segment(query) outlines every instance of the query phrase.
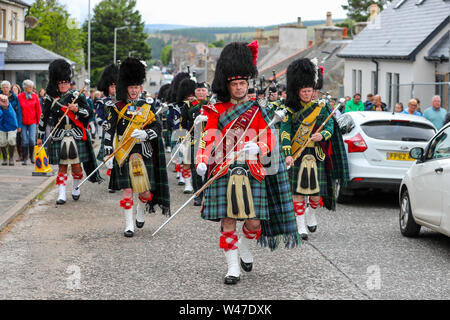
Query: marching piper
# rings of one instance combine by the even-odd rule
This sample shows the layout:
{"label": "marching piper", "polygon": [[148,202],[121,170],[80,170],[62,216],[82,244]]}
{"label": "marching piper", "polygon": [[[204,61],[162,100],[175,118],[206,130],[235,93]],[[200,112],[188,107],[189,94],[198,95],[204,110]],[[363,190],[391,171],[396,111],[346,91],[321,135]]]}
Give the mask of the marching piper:
{"label": "marching piper", "polygon": [[[42,147],[47,125],[55,127],[54,133],[49,140],[49,145],[48,152],[50,164],[59,165],[59,169],[56,181],[59,189],[59,194],[56,204],[61,205],[66,204],[66,185],[68,178],[68,167],[70,164],[73,181],[72,198],[77,202],[80,198],[80,190],[77,189],[83,177],[83,168],[88,176],[96,167],[96,161],[90,134],[86,129],[91,115],[87,103],[86,98],[83,93],[77,93],[70,89],[72,73],[72,69],[69,63],[62,59],[59,59],[52,62],[49,67],[49,82],[46,91],[48,95],[45,99],[43,110],[38,129],[38,134],[37,145]],[[101,182],[102,180],[98,173],[90,177],[89,181],[94,182]],[[57,125],[62,118],[59,127]]]}
{"label": "marching piper", "polygon": [[[167,100],[169,104],[169,109],[167,113],[167,122],[169,129],[172,133],[171,140],[171,151],[173,152],[179,148],[175,147],[182,137],[180,137],[181,121],[181,107],[177,103],[177,96],[179,87],[181,82],[185,79],[190,79],[190,73],[182,72],[177,74],[171,84],[171,86],[168,92],[168,96]],[[179,179],[179,185],[185,185],[184,179],[181,173],[181,164],[182,160],[179,154],[176,154],[174,160],[176,165],[177,179]]]}
{"label": "marching piper", "polygon": [[[97,87],[105,96],[101,99],[97,100],[97,107],[98,125],[104,128],[107,122],[110,112],[111,107],[116,101],[116,87],[118,78],[119,68],[115,64],[111,64],[105,68],[98,83]],[[104,150],[105,135],[106,131],[102,129],[101,144],[96,160],[103,161],[105,155]],[[110,168],[107,172],[107,175],[110,176],[111,174]],[[114,193],[115,191],[110,189],[109,192]]]}
{"label": "marching piper", "polygon": [[[188,79],[184,79],[181,85],[189,88],[183,95],[188,94],[187,99],[182,109],[182,119],[181,124],[183,129],[191,132],[190,136],[186,138],[185,149],[184,156],[183,154],[184,171],[186,183],[185,193],[197,192],[203,185],[203,178],[196,173],[195,166],[195,158],[201,137],[201,133],[204,128],[204,123],[208,120],[207,116],[203,115],[203,107],[209,103],[208,94],[208,88],[206,83],[197,83]],[[194,199],[194,206],[201,206],[203,197],[203,193]],[[191,96],[192,89],[194,89],[194,99],[190,98]]]}
{"label": "marching piper", "polygon": [[[217,95],[219,102],[203,107],[208,120],[197,155],[197,173],[201,176],[219,176],[205,191],[205,199],[202,210],[202,219],[221,222],[220,247],[224,252],[228,266],[228,270],[223,283],[231,285],[240,281],[240,265],[247,273],[253,269],[253,257],[250,246],[257,241],[264,246],[269,246],[273,251],[277,248],[280,238],[284,239],[286,246],[290,248],[295,247],[300,241],[296,226],[292,199],[287,172],[281,150],[272,135],[272,128],[268,128],[269,120],[264,110],[256,101],[247,99],[249,80],[257,75],[256,63],[258,47],[256,41],[250,45],[243,43],[232,43],[224,48],[218,61],[212,91]],[[262,161],[271,152],[273,161],[279,165],[276,175],[268,175]],[[237,220],[245,221],[242,228],[244,236],[239,239],[236,230]],[[238,154],[242,154],[235,162],[234,159]]]}
{"label": "marching piper", "polygon": [[[124,190],[120,204],[124,211],[126,228],[125,226],[124,237],[133,237],[135,232],[133,214],[134,203],[133,194],[138,193],[138,203],[136,207],[136,224],[137,228],[143,228],[145,221],[145,211],[151,211],[157,203],[162,208],[162,213],[166,215],[170,213],[170,198],[165,160],[164,146],[161,136],[162,127],[156,118],[155,111],[145,100],[139,99],[145,79],[146,70],[144,64],[136,58],[127,58],[120,66],[117,88],[117,102],[113,105],[108,118],[105,130],[105,156],[111,155],[113,150],[117,151],[116,156],[107,162],[107,168],[112,169],[109,188],[117,191]],[[150,125],[142,126],[150,121]],[[124,141],[131,141],[124,145]]]}
{"label": "marching piper", "polygon": [[[330,210],[335,210],[336,204],[333,189],[336,180],[340,180],[342,186],[348,181],[348,169],[347,158],[341,134],[334,117],[324,124],[322,131],[316,132],[329,116],[331,112],[326,104],[314,99],[314,91],[320,87],[323,80],[322,69],[318,66],[316,61],[305,58],[294,61],[287,69],[287,96],[286,105],[288,114],[281,126],[281,138],[287,167],[293,167],[290,171],[292,192],[294,196],[294,203],[297,219],[298,231],[303,240],[308,240],[308,234],[305,219],[305,212],[307,208],[306,199],[309,198],[309,208],[316,210],[323,206]],[[315,232],[318,224],[313,220],[310,224],[310,231]]]}

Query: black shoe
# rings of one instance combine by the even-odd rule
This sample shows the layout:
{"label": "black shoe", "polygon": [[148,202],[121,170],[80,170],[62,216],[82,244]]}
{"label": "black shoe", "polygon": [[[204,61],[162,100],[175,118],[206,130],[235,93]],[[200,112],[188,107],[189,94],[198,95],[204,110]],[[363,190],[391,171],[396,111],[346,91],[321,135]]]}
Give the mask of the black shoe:
{"label": "black shoe", "polygon": [[195,198],[194,201],[194,206],[202,206],[202,199],[200,198]]}
{"label": "black shoe", "polygon": [[184,186],[186,184],[183,182],[178,182],[179,187],[180,186]]}
{"label": "black shoe", "polygon": [[26,160],[25,159],[22,163],[23,166],[26,166],[27,164]]}
{"label": "black shoe", "polygon": [[116,193],[116,191],[111,189],[109,189],[109,193]]}
{"label": "black shoe", "polygon": [[142,229],[144,226],[145,222],[138,222],[136,219],[136,224],[137,228]]}
{"label": "black shoe", "polygon": [[2,162],[2,166],[8,166],[8,163],[6,162]]}
{"label": "black shoe", "polygon": [[300,234],[301,239],[305,241],[309,240],[308,239],[308,235],[306,234]]}
{"label": "black shoe", "polygon": [[80,199],[80,195],[76,196],[72,194],[72,197],[74,201],[78,201]]}
{"label": "black shoe", "polygon": [[224,278],[224,284],[229,285],[233,285],[237,284],[240,280],[240,277],[228,276]]}
{"label": "black shoe", "polygon": [[308,230],[312,233],[315,233],[317,230],[317,226],[308,226]]}
{"label": "black shoe", "polygon": [[241,258],[240,260],[242,269],[246,272],[251,272],[253,267],[253,263],[245,263]]}
{"label": "black shoe", "polygon": [[124,234],[124,236],[128,238],[132,238],[134,236],[134,232],[130,231],[125,231]]}
{"label": "black shoe", "polygon": [[56,201],[57,206],[58,205],[63,205],[67,202],[66,201],[59,199]]}

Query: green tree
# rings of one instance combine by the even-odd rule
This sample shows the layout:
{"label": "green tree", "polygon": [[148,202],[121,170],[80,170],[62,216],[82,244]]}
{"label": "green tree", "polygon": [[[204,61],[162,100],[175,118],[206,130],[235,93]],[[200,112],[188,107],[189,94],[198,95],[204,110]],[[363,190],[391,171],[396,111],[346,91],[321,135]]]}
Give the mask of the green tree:
{"label": "green tree", "polygon": [[161,60],[164,66],[167,66],[170,62],[172,58],[172,50],[171,45],[168,45],[164,47],[161,53]]}
{"label": "green tree", "polygon": [[373,4],[377,4],[382,11],[388,3],[392,2],[392,0],[348,0],[348,5],[342,5],[342,8],[347,11],[347,17],[356,22],[366,22],[370,16],[369,7]]}
{"label": "green tree", "polygon": [[225,43],[226,44],[224,40],[222,39],[223,40],[218,40],[209,44],[208,46],[211,48],[221,48],[225,47]]}
{"label": "green tree", "polygon": [[[96,85],[104,68],[113,62],[114,58],[114,28],[126,27],[128,28],[117,31],[117,60],[123,61],[130,55],[149,62],[151,59],[151,48],[146,41],[147,35],[144,30],[146,26],[142,19],[140,12],[136,10],[136,0],[103,0],[94,7],[91,22],[91,81],[93,85]],[[84,49],[86,53],[86,59],[85,63],[87,64],[87,50],[88,44],[86,39],[84,43]],[[88,29],[88,24],[86,20],[83,26],[83,31],[87,33]]]}
{"label": "green tree", "polygon": [[27,15],[36,17],[39,21],[38,27],[32,29],[26,28],[26,39],[35,43],[47,49],[75,62],[81,66],[83,62],[83,51],[82,43],[85,36],[80,28],[76,25],[76,21],[71,18],[64,5],[62,5],[56,0],[36,0],[28,10]]}

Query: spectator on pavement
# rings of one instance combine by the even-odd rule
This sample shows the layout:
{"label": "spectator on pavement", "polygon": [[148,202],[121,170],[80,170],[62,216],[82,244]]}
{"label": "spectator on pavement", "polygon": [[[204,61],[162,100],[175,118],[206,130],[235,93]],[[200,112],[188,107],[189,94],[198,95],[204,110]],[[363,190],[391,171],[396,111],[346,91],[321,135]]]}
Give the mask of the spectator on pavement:
{"label": "spectator on pavement", "polygon": [[447,113],[445,118],[444,125],[448,124],[449,122],[450,124],[450,112],[448,113]]}
{"label": "spectator on pavement", "polygon": [[376,105],[375,107],[374,105],[374,110],[372,111],[376,111],[383,112],[385,111],[382,106],[378,105]]}
{"label": "spectator on pavement", "polygon": [[364,105],[362,101],[361,100],[361,95],[362,94],[356,93],[353,98],[353,99],[347,102],[344,113],[350,112],[363,111],[364,111]]}
{"label": "spectator on pavement", "polygon": [[416,99],[411,99],[408,103],[408,108],[406,109],[401,113],[406,114],[407,114],[419,116],[423,116],[421,115],[423,114],[418,111],[417,110],[418,104]]}
{"label": "spectator on pavement", "polygon": [[437,95],[433,97],[432,102],[432,107],[429,108],[424,111],[424,117],[428,120],[433,123],[437,130],[439,130],[443,127],[447,113],[445,109],[441,107],[441,97]]}
{"label": "spectator on pavement", "polygon": [[18,84],[14,84],[12,88],[13,93],[18,97],[19,95],[22,91],[22,90]]}
{"label": "spectator on pavement", "polygon": [[44,100],[46,96],[46,90],[43,88],[42,87],[39,91],[38,95],[41,106],[41,108],[43,108],[44,102]]}
{"label": "spectator on pavement", "polygon": [[70,86],[71,84],[70,90],[75,91],[77,91],[76,82],[75,81],[71,81],[71,82]]}
{"label": "spectator on pavement", "polygon": [[2,94],[0,97],[0,146],[3,158],[2,166],[8,165],[8,153],[9,155],[9,165],[14,167],[14,153],[16,142],[17,128],[18,130],[18,123],[16,115],[8,96]]}
{"label": "spectator on pavement", "polygon": [[25,165],[27,164],[27,157],[28,153],[32,164],[34,162],[34,147],[36,143],[36,134],[37,126],[40,120],[42,110],[38,95],[34,91],[34,83],[30,80],[25,80],[23,83],[24,92],[20,93],[18,97],[22,112],[22,154],[23,160],[22,164]]}
{"label": "spectator on pavement", "polygon": [[373,99],[373,94],[369,93],[366,98],[366,101],[364,103],[365,110],[368,111],[368,109],[372,109],[373,105],[372,101]]}
{"label": "spectator on pavement", "polygon": [[402,102],[397,102],[399,103],[396,103],[394,111],[396,113],[402,113],[404,110],[404,106]]}
{"label": "spectator on pavement", "polygon": [[21,110],[18,98],[14,93],[12,90],[10,82],[5,80],[1,84],[1,89],[3,94],[9,98],[9,102],[10,102],[16,114],[18,125],[16,137],[16,143],[14,144],[16,147],[19,155],[19,159],[16,161],[22,161],[21,150],[21,137],[22,117]]}
{"label": "spectator on pavement", "polygon": [[418,106],[417,107],[417,111],[423,114],[421,107],[421,102],[419,98],[414,98],[417,102]]}
{"label": "spectator on pavement", "polygon": [[368,110],[366,108],[366,111],[376,111],[378,110],[374,110],[378,107],[381,107],[382,109],[382,111],[387,111],[387,105],[384,103],[383,103],[380,95],[377,95],[373,96],[373,106]]}

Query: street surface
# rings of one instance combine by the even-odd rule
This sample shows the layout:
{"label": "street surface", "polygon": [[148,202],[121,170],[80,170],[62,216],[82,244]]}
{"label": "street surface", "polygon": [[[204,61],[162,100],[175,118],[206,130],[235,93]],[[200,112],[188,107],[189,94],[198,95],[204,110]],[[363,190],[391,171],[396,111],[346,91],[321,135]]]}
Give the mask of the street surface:
{"label": "street surface", "polygon": [[[80,201],[73,202],[70,195],[71,181],[69,177],[68,189],[68,204],[56,207],[57,190],[56,186],[0,234],[0,299],[158,299],[167,300],[182,299],[205,300],[237,299],[241,300],[380,299],[450,299],[450,238],[424,229],[418,239],[403,238],[398,227],[398,206],[396,196],[378,193],[355,198],[351,203],[338,206],[337,212],[320,211],[318,232],[310,236],[310,240],[295,250],[280,249],[274,252],[254,246],[255,263],[253,272],[241,275],[241,282],[235,286],[223,285],[223,277],[226,272],[225,258],[219,247],[219,224],[201,220],[198,208],[191,205],[153,239],[151,235],[166,219],[160,213],[148,215],[144,229],[136,231],[133,239],[123,237],[124,220],[119,203],[122,195],[108,193],[106,182],[101,185],[85,184]],[[177,185],[174,173],[170,172],[172,211],[177,209],[190,197],[183,194],[183,187]]]}

